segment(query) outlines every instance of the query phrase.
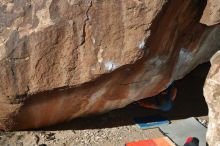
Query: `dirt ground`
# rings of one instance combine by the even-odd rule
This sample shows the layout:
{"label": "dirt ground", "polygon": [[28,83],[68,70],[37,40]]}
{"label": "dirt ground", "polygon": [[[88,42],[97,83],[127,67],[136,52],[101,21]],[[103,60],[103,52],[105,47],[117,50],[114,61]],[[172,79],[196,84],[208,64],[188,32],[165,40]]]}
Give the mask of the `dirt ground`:
{"label": "dirt ground", "polygon": [[176,86],[178,90],[177,97],[175,101],[174,106],[172,110],[168,112],[163,112],[156,110],[147,110],[138,106],[135,102],[122,109],[115,110],[105,114],[82,118],[75,119],[70,122],[62,124],[41,129],[27,131],[13,132],[0,132],[0,146],[55,146],[101,146],[124,146],[128,142],[146,139],[157,138],[164,136],[157,128],[145,130],[141,130],[132,120],[136,117],[140,117],[152,115],[156,114],[160,114],[172,121],[174,121],[191,117],[199,117],[200,121],[206,125],[208,120],[207,116],[208,112],[208,109],[203,96],[203,85],[210,65],[207,63],[202,65],[201,65],[183,79],[176,82]]}

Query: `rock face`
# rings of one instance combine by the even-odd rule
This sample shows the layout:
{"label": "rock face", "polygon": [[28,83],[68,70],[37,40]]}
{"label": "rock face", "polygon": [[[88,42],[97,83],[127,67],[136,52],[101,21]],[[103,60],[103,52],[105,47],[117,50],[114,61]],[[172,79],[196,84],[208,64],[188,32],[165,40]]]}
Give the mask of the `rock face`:
{"label": "rock face", "polygon": [[206,98],[206,101],[208,105],[209,111],[209,122],[207,136],[207,140],[210,146],[216,146],[220,145],[220,122],[219,124],[220,118],[220,51],[219,51],[212,57],[211,61],[211,65],[212,65],[209,73],[207,77],[206,82],[204,88],[204,94]]}
{"label": "rock face", "polygon": [[210,25],[219,24],[220,22],[220,1],[218,0],[208,0],[207,5],[204,11],[201,21],[201,23],[203,23],[210,26]]}
{"label": "rock face", "polygon": [[22,0],[18,1],[4,0],[0,2],[0,110],[0,129],[13,130],[41,127],[69,120],[79,116],[105,112],[114,109],[123,107],[134,101],[155,95],[167,87],[174,80],[181,78],[197,65],[208,60],[219,49],[220,29],[218,25],[208,27],[199,23],[201,17],[207,1],[196,0],[192,1],[175,0],[171,1],[157,0],[64,0],[40,0],[36,1]]}
{"label": "rock face", "polygon": [[[209,113],[209,122],[207,134],[207,140],[209,145],[212,146],[216,146],[220,145],[220,122],[219,124],[220,118],[220,69],[220,51],[218,51],[212,58],[211,61],[211,65],[212,65],[208,76],[207,77],[206,82],[204,88],[204,95],[206,99],[207,105],[208,103]],[[209,26],[218,24],[219,26],[220,20],[220,1],[218,0],[208,0],[206,8],[205,8],[201,22]],[[220,50],[220,46],[219,45],[219,50]]]}

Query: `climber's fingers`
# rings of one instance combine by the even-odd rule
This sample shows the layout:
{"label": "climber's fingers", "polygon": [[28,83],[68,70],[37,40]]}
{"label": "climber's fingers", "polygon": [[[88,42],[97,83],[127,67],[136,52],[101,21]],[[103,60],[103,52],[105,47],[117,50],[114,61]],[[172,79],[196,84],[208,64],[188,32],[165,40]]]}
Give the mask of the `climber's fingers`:
{"label": "climber's fingers", "polygon": [[141,101],[138,101],[138,103],[141,107],[153,109],[159,109],[159,107],[154,104],[149,103],[145,103]]}
{"label": "climber's fingers", "polygon": [[170,94],[171,98],[171,100],[174,101],[176,97],[177,93],[177,89],[175,88],[173,88],[171,92],[171,96]]}

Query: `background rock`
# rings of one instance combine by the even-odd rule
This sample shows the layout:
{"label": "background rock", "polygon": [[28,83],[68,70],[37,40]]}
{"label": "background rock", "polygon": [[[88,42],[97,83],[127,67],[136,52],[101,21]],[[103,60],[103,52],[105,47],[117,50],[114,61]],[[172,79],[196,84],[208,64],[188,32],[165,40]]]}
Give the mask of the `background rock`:
{"label": "background rock", "polygon": [[218,0],[208,0],[207,3],[207,5],[204,11],[203,16],[201,19],[201,23],[203,23],[210,26],[210,25],[219,24],[220,20],[220,1]]}
{"label": "background rock", "polygon": [[199,23],[201,17],[207,1],[186,1],[178,0],[172,1],[154,0],[135,0],[131,1],[123,0],[65,0],[61,1],[51,0],[29,1],[25,0],[15,1],[4,0],[0,2],[0,114],[0,128],[5,130],[35,128],[65,121],[80,116],[105,112],[117,108],[121,108],[134,101],[157,94],[168,86],[173,81],[181,78],[199,64],[206,61],[219,49],[220,29],[218,25],[210,27],[205,26]]}
{"label": "background rock", "polygon": [[207,136],[207,140],[210,146],[216,146],[220,145],[220,122],[219,124],[220,118],[220,76],[220,51],[219,51],[212,57],[211,62],[211,68],[206,80],[206,82],[204,88],[204,93],[209,110],[209,120]]}

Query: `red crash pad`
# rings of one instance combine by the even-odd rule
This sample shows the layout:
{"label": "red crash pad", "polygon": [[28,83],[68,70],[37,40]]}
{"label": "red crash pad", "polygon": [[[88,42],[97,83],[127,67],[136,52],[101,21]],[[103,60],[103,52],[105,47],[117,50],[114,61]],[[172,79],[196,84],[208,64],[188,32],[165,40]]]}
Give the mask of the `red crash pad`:
{"label": "red crash pad", "polygon": [[160,138],[147,140],[144,140],[140,141],[127,143],[126,146],[175,146],[174,142],[173,144],[172,142],[169,138],[165,137]]}

